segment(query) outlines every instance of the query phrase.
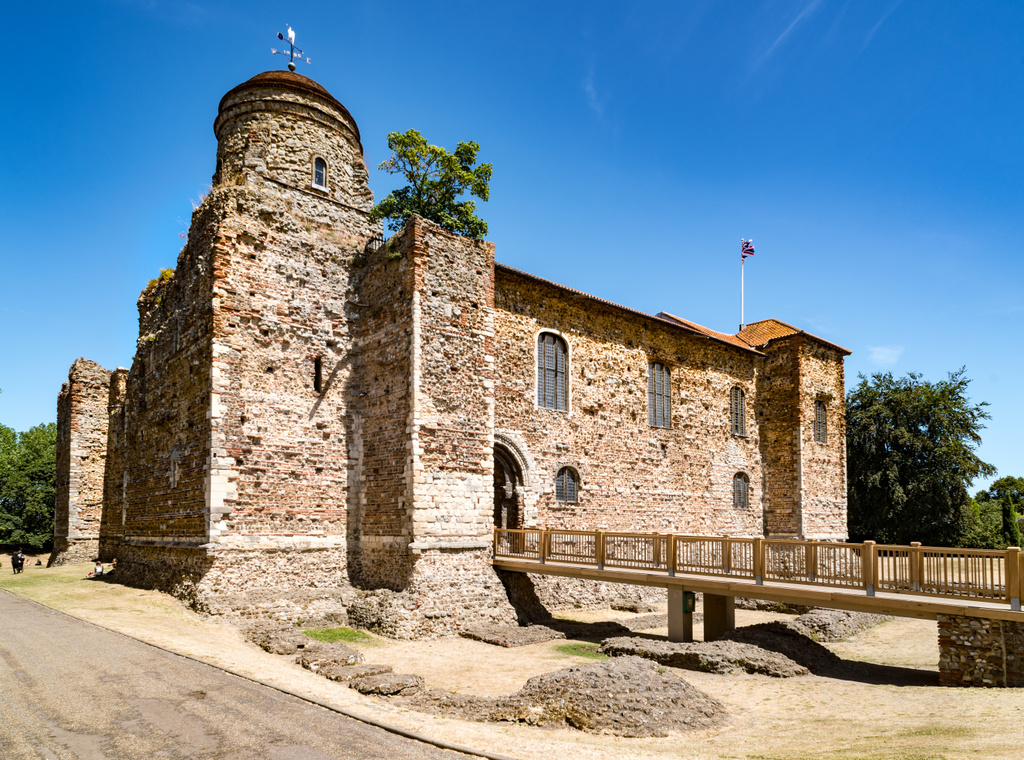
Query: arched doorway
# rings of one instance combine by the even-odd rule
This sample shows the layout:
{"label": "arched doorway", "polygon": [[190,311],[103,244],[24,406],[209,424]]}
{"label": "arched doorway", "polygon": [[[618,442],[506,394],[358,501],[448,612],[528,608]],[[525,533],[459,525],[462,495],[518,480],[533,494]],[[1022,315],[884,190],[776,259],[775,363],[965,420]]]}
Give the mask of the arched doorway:
{"label": "arched doorway", "polygon": [[517,528],[522,526],[521,506],[523,478],[519,463],[509,450],[500,444],[495,444],[494,451],[494,526],[500,528]]}

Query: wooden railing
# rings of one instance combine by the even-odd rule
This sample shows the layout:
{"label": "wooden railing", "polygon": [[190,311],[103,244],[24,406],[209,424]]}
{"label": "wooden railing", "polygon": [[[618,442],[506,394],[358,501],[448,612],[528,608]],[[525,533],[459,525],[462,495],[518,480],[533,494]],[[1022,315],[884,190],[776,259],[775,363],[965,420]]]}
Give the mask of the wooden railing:
{"label": "wooden railing", "polygon": [[801,540],[543,529],[495,529],[493,551],[495,559],[533,560],[540,563],[563,563],[593,567],[638,570],[675,575],[698,575],[751,580],[760,585],[767,581],[864,590],[870,596],[877,591],[950,598],[972,598],[1006,604],[1019,611],[1024,573],[1024,552],[1015,546],[1005,550],[981,550],[929,547],[914,543],[907,546]]}

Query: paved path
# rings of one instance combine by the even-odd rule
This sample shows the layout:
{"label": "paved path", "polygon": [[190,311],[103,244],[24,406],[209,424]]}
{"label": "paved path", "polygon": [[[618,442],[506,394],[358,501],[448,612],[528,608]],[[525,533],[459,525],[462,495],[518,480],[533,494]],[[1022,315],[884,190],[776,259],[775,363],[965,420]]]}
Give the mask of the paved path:
{"label": "paved path", "polygon": [[33,603],[10,592],[0,591],[0,759],[12,760],[44,758],[48,760],[165,760],[215,758],[219,760],[327,760],[377,757],[417,760],[462,760],[466,756],[407,739],[212,668],[154,648]]}

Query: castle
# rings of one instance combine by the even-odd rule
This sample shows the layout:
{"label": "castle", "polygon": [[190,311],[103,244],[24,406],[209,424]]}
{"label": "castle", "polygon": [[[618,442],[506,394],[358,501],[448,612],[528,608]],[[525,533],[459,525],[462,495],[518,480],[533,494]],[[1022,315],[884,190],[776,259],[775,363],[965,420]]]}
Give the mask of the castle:
{"label": "castle", "polygon": [[[386,242],[367,214],[373,205],[358,127],[346,108],[318,84],[294,72],[272,71],[255,76],[224,95],[214,125],[218,146],[212,190],[196,211],[176,268],[153,281],[139,297],[139,338],[130,369],[107,370],[83,358],[75,362],[58,400],[58,488],[53,561],[118,557],[118,572],[130,583],[172,591],[203,609],[346,616],[351,621],[400,637],[440,636],[477,623],[516,621],[506,585],[489,564],[493,527],[529,526],[844,539],[846,523],[843,348],[776,320],[757,321],[731,336],[668,314],[645,314],[496,263],[493,244],[458,237],[417,216]],[[537,578],[537,593],[551,605],[601,591]]]}

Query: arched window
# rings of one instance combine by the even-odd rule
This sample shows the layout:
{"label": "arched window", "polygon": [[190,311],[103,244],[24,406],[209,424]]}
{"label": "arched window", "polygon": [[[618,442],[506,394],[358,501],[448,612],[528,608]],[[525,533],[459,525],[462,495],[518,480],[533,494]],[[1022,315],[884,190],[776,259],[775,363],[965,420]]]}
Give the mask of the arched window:
{"label": "arched window", "polygon": [[648,389],[649,413],[649,425],[667,428],[671,427],[671,409],[670,404],[671,390],[670,373],[668,368],[663,364],[657,362],[649,364]]}
{"label": "arched window", "polygon": [[326,163],[323,159],[318,157],[314,162],[314,171],[313,182],[314,186],[321,188],[326,189],[327,185],[326,181],[327,175],[327,168]]}
{"label": "arched window", "polygon": [[556,477],[555,492],[555,497],[558,502],[574,503],[578,502],[579,480],[578,474],[571,468],[567,467],[563,467],[558,472]]}
{"label": "arched window", "polygon": [[749,507],[749,480],[746,474],[742,473],[737,473],[733,479],[733,507],[740,509],[745,509]]}
{"label": "arched window", "polygon": [[745,422],[745,395],[743,390],[738,387],[733,387],[730,392],[730,409],[731,433],[739,435],[746,435]]}
{"label": "arched window", "polygon": [[820,443],[827,443],[827,410],[825,401],[818,399],[815,403],[814,440]]}
{"label": "arched window", "polygon": [[542,333],[538,336],[537,359],[537,405],[544,408],[562,411],[567,411],[567,379],[568,373],[566,344],[561,338],[551,333]]}

